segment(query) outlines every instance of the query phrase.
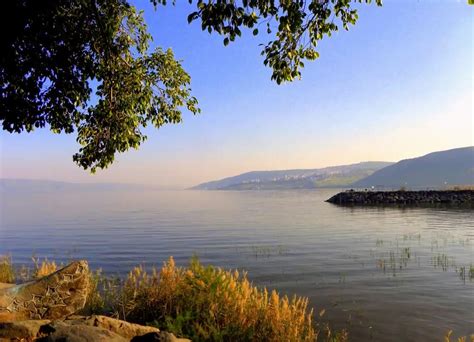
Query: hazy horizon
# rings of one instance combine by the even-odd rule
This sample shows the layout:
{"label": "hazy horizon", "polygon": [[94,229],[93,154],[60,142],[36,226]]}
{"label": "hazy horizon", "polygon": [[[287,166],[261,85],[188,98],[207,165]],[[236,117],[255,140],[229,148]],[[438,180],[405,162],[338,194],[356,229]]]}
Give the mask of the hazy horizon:
{"label": "hazy horizon", "polygon": [[187,25],[186,18],[189,11],[187,3],[161,8],[156,12],[147,4],[145,16],[156,45],[172,48],[191,76],[193,92],[199,100],[203,113],[195,117],[185,115],[183,124],[164,126],[158,130],[147,127],[148,140],[139,148],[118,156],[113,166],[92,175],[72,163],[72,155],[79,148],[74,135],[54,135],[45,128],[30,134],[0,134],[0,178],[40,179],[76,182],[130,183],[182,188],[255,170],[307,169],[369,161],[394,161],[421,156],[431,152],[473,145],[473,108],[472,27],[473,13],[465,2],[399,1],[385,1],[383,7],[360,5],[359,22],[347,32],[340,32],[321,43],[319,60],[306,64],[301,80],[280,86],[270,81],[270,70],[263,66],[258,44],[265,41],[266,37],[253,38],[251,32],[244,31],[243,38],[224,49],[221,37],[201,32],[199,25]]}

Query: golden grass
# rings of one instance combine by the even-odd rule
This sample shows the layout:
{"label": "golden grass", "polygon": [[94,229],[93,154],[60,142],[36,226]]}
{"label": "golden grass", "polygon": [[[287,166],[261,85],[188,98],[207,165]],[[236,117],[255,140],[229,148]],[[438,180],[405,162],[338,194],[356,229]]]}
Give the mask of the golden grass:
{"label": "golden grass", "polygon": [[227,271],[211,266],[204,266],[194,257],[187,268],[177,267],[171,257],[160,270],[153,268],[149,273],[141,266],[134,268],[123,282],[117,279],[108,279],[101,276],[100,271],[91,275],[91,291],[83,313],[108,314],[129,321],[144,324],[150,324],[196,341],[210,340],[217,341],[347,341],[348,337],[345,331],[333,334],[327,324],[314,323],[312,311],[308,309],[308,299],[296,296],[290,299],[286,296],[280,296],[276,291],[268,292],[265,288],[259,289],[250,283],[245,273],[241,274],[237,271]]}
{"label": "golden grass", "polygon": [[474,342],[474,334],[469,335],[471,336],[466,336],[458,337],[457,339],[453,340],[451,338],[453,331],[451,330],[447,332],[447,333],[444,340],[446,342]]}
{"label": "golden grass", "polygon": [[[129,274],[118,295],[114,295],[116,314],[127,320],[140,323],[150,323],[181,336],[189,337],[194,341],[208,340],[223,341],[316,341],[318,333],[312,320],[312,311],[308,309],[308,302],[307,298],[279,296],[276,291],[268,292],[265,288],[260,290],[252,285],[248,280],[245,273],[241,274],[237,271],[227,271],[211,266],[204,267],[195,257],[187,268],[176,267],[172,257],[163,266],[161,270],[154,269],[148,274],[143,267],[136,267]],[[326,331],[323,335],[343,341],[346,334],[341,334],[336,338]]]}
{"label": "golden grass", "polygon": [[58,270],[58,268],[55,262],[54,261],[50,262],[47,258],[40,262],[40,259],[34,256],[33,255],[32,260],[35,266],[34,269],[34,273],[33,277],[37,279],[48,275]]}
{"label": "golden grass", "polygon": [[0,282],[7,283],[13,283],[17,280],[22,281],[26,281],[31,280],[31,278],[37,279],[45,276],[55,272],[58,268],[54,261],[51,262],[46,259],[40,262],[40,259],[34,256],[32,258],[34,265],[33,273],[31,269],[24,266],[19,269],[17,275],[15,274],[15,270],[12,264],[11,256],[7,255],[2,255],[4,256],[0,256]]}
{"label": "golden grass", "polygon": [[15,281],[15,276],[14,269],[13,269],[11,256],[7,255],[5,256],[0,256],[0,282],[5,283],[14,283]]}

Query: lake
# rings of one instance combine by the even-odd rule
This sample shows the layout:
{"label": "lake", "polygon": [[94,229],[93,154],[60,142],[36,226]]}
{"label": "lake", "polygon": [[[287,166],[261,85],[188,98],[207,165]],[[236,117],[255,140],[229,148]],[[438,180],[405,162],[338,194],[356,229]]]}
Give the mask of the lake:
{"label": "lake", "polygon": [[15,264],[31,264],[31,255],[67,262],[73,258],[87,258],[92,268],[102,267],[108,274],[125,274],[132,266],[140,264],[160,266],[171,254],[179,264],[184,265],[194,253],[204,262],[227,268],[245,269],[254,283],[289,294],[308,296],[316,312],[327,309],[322,319],[337,328],[347,327],[352,341],[440,341],[450,328],[456,336],[474,333],[474,280],[469,272],[474,262],[474,211],[468,209],[400,208],[352,208],[335,206],[324,201],[338,191],[332,190],[294,191],[263,191],[259,192],[120,190],[95,191],[75,190],[1,193],[0,254],[10,253]]}

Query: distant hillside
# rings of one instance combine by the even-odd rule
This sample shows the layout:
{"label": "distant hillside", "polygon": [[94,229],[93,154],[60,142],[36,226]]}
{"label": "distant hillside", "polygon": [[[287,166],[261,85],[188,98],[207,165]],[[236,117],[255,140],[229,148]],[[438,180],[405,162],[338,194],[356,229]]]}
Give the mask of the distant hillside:
{"label": "distant hillside", "polygon": [[464,148],[458,148],[445,151],[435,152],[416,158],[403,160],[397,163],[379,170],[371,175],[352,184],[353,187],[369,187],[374,186],[397,187],[405,186],[408,187],[437,187],[449,185],[470,185],[474,184],[474,147],[466,147]]}
{"label": "distant hillside", "polygon": [[337,187],[346,186],[369,175],[382,168],[394,164],[390,162],[363,162],[356,164],[335,166],[317,169],[302,169],[288,170],[266,171],[254,171],[231,177],[220,180],[203,183],[192,188],[192,189],[209,190],[266,190],[289,189],[308,189],[322,187]]}

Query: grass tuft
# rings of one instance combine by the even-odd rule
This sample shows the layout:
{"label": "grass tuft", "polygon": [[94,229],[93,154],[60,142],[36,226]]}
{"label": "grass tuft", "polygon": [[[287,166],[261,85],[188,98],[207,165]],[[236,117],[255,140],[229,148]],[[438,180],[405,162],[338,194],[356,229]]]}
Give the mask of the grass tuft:
{"label": "grass tuft", "polygon": [[326,325],[322,326],[313,323],[313,313],[308,308],[308,298],[294,296],[291,300],[286,296],[281,296],[275,291],[268,292],[265,288],[259,289],[250,283],[245,273],[224,270],[213,266],[204,266],[194,257],[186,268],[176,266],[174,261],[171,257],[159,271],[154,267],[149,274],[142,266],[133,268],[125,281],[120,284],[113,280],[107,280],[97,275],[93,283],[95,293],[90,296],[86,308],[91,313],[111,313],[115,316],[133,322],[153,325],[177,335],[190,338],[194,341],[210,340],[215,341],[314,341],[318,340],[325,341],[347,341],[347,333],[343,331],[334,335]]}
{"label": "grass tuft", "polygon": [[14,283],[15,281],[15,276],[14,269],[13,269],[11,256],[7,255],[3,256],[0,256],[0,282],[3,283]]}
{"label": "grass tuft", "polygon": [[269,292],[265,289],[259,290],[249,282],[245,273],[241,274],[237,271],[227,271],[211,266],[203,266],[196,257],[192,259],[188,268],[177,268],[172,257],[163,266],[160,272],[155,269],[149,274],[141,267],[136,267],[130,272],[123,289],[124,299],[128,299],[122,307],[129,320],[143,323],[152,322],[158,327],[193,340],[236,341],[254,340],[263,341],[313,341],[317,338],[312,322],[312,311],[308,310],[308,299],[294,296],[290,301],[287,296],[280,297],[276,291]]}
{"label": "grass tuft", "polygon": [[34,256],[33,255],[32,260],[34,264],[34,273],[33,278],[38,279],[53,273],[59,269],[54,261],[50,262],[47,258],[40,262],[40,258]]}

